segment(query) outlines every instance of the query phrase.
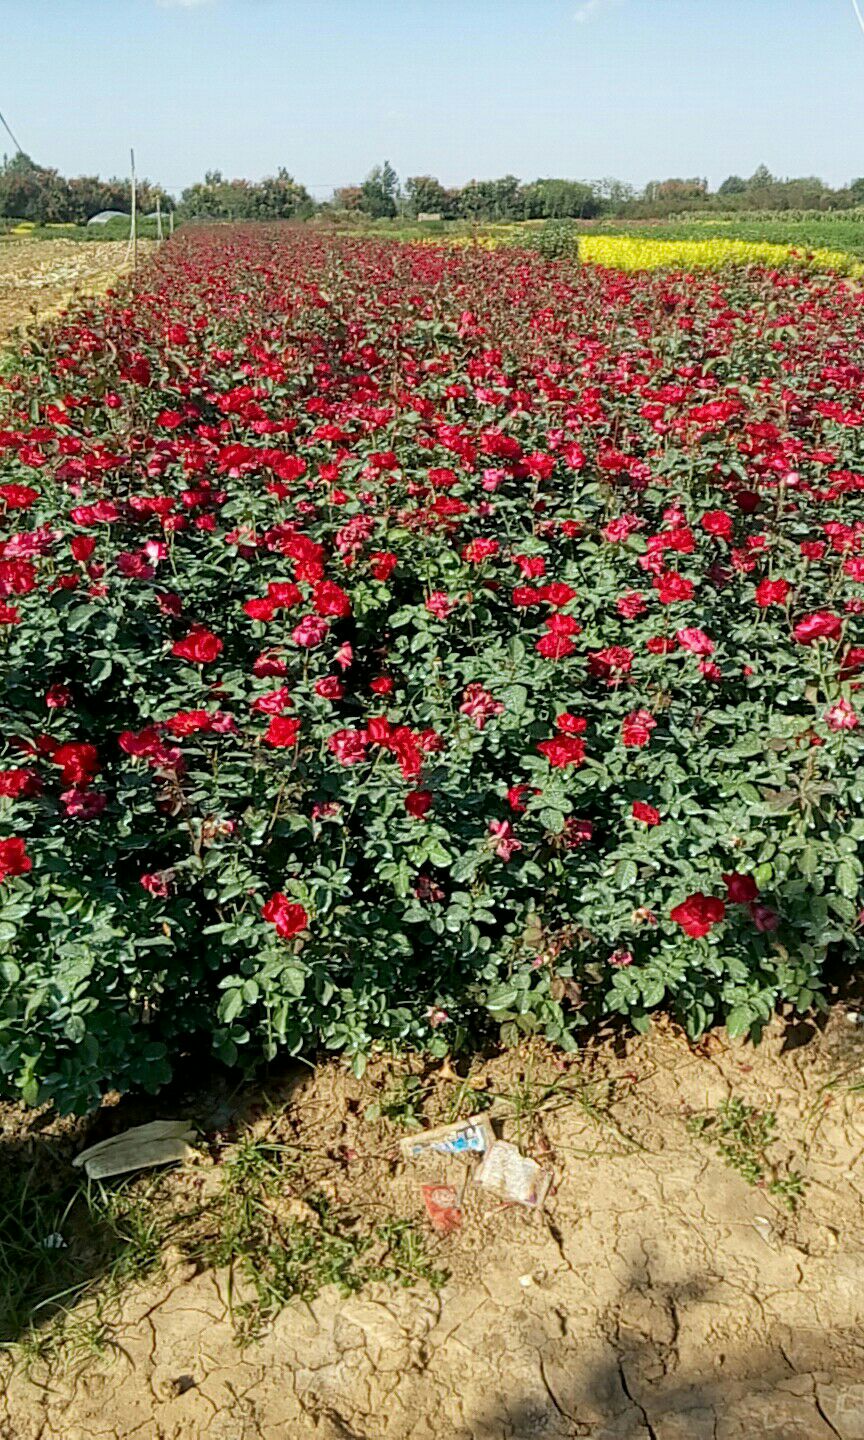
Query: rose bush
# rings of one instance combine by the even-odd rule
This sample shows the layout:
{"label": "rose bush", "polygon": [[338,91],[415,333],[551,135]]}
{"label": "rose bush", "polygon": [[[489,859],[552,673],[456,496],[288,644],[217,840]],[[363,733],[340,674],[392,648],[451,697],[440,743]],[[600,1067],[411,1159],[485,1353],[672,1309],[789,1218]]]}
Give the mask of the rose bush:
{"label": "rose bush", "polygon": [[600,272],[515,251],[453,251],[255,229],[184,231],[147,270],[137,294],[118,293],[42,333],[7,367],[0,394],[0,979],[0,1071],[4,1091],[80,1109],[109,1087],[160,1086],[178,1054],[205,1041],[228,1064],[321,1045],[362,1059],[372,1044],[422,1044],[439,1054],[493,1025],[572,1046],[586,1021],[615,1011],[640,1028],[663,1006],[697,1035],[714,1020],[753,1035],[779,1003],[804,1010],[819,1002],[829,953],[853,962],[859,929],[864,784],[857,690],[864,663],[863,296],[842,280],[760,270],[697,276]]}

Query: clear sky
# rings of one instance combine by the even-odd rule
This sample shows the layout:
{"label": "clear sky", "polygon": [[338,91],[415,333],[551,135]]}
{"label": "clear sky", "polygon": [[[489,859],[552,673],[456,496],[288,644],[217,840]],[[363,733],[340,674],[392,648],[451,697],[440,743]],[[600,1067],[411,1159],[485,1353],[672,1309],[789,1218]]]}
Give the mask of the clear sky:
{"label": "clear sky", "polygon": [[211,168],[256,179],[283,164],[321,199],[336,185],[357,181],[376,163],[389,158],[401,176],[430,172],[449,185],[510,172],[528,180],[544,174],[591,179],[610,175],[639,184],[655,177],[705,175],[714,186],[730,172],[749,175],[761,161],[778,175],[818,174],[835,185],[864,174],[864,38],[851,0],[0,0],[0,106],[25,152],[65,173],[127,174],[129,146],[134,143],[139,172],[177,191]]}

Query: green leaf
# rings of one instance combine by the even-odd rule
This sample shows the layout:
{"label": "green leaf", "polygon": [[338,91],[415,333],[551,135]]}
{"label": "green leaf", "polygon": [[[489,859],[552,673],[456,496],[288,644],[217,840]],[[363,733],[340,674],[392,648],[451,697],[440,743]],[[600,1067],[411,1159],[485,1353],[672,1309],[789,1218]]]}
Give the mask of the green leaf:
{"label": "green leaf", "polygon": [[730,1038],[736,1038],[746,1035],[749,1031],[755,1017],[752,1008],[746,1005],[740,1005],[732,1008],[726,1018],[726,1028]]}
{"label": "green leaf", "polygon": [[855,899],[858,894],[860,882],[860,867],[848,860],[844,860],[838,866],[836,872],[837,885],[842,894],[849,899]]}
{"label": "green leaf", "polygon": [[243,1008],[243,996],[240,988],[226,990],[220,1000],[217,1013],[220,1020],[225,1023],[229,1023],[234,1020]]}
{"label": "green leaf", "polygon": [[623,859],[615,866],[614,877],[614,882],[619,889],[626,890],[632,889],[638,879],[638,867],[632,859]]}

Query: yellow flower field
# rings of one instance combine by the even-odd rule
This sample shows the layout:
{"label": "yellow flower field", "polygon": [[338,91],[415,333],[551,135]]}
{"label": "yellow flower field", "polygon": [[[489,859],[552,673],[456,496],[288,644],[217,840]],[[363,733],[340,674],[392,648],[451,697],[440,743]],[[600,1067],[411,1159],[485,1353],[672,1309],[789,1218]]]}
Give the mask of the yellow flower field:
{"label": "yellow flower field", "polygon": [[857,275],[864,273],[864,266],[852,255],[843,251],[823,248],[805,252],[788,245],[717,238],[702,241],[684,240],[665,240],[609,235],[579,235],[578,252],[582,262],[628,271],[660,268],[683,269],[703,268],[718,269],[729,264],[755,264],[769,266],[804,265],[808,268]]}

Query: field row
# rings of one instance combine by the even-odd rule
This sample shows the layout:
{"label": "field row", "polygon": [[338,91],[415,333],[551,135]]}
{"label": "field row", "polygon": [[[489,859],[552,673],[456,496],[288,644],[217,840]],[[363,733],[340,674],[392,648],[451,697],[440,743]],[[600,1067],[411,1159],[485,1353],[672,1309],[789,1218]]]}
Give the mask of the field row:
{"label": "field row", "polygon": [[229,1063],[322,1045],[363,1061],[371,1046],[419,1044],[440,1055],[493,1030],[571,1045],[587,1020],[617,1012],[644,1030],[654,1009],[670,1009],[695,1036],[716,1019],[755,1035],[776,1006],[818,1004],[829,960],[855,952],[862,901],[859,675],[864,669],[864,362],[861,296],[843,280],[772,267],[700,275],[624,274],[524,252],[324,238],[302,229],[188,230],[152,260],[139,287],[79,312],[20,356],[3,381],[0,736],[1,1071],[7,1091],[86,1106],[107,1087],[160,1086],[178,1053],[204,1044]]}

